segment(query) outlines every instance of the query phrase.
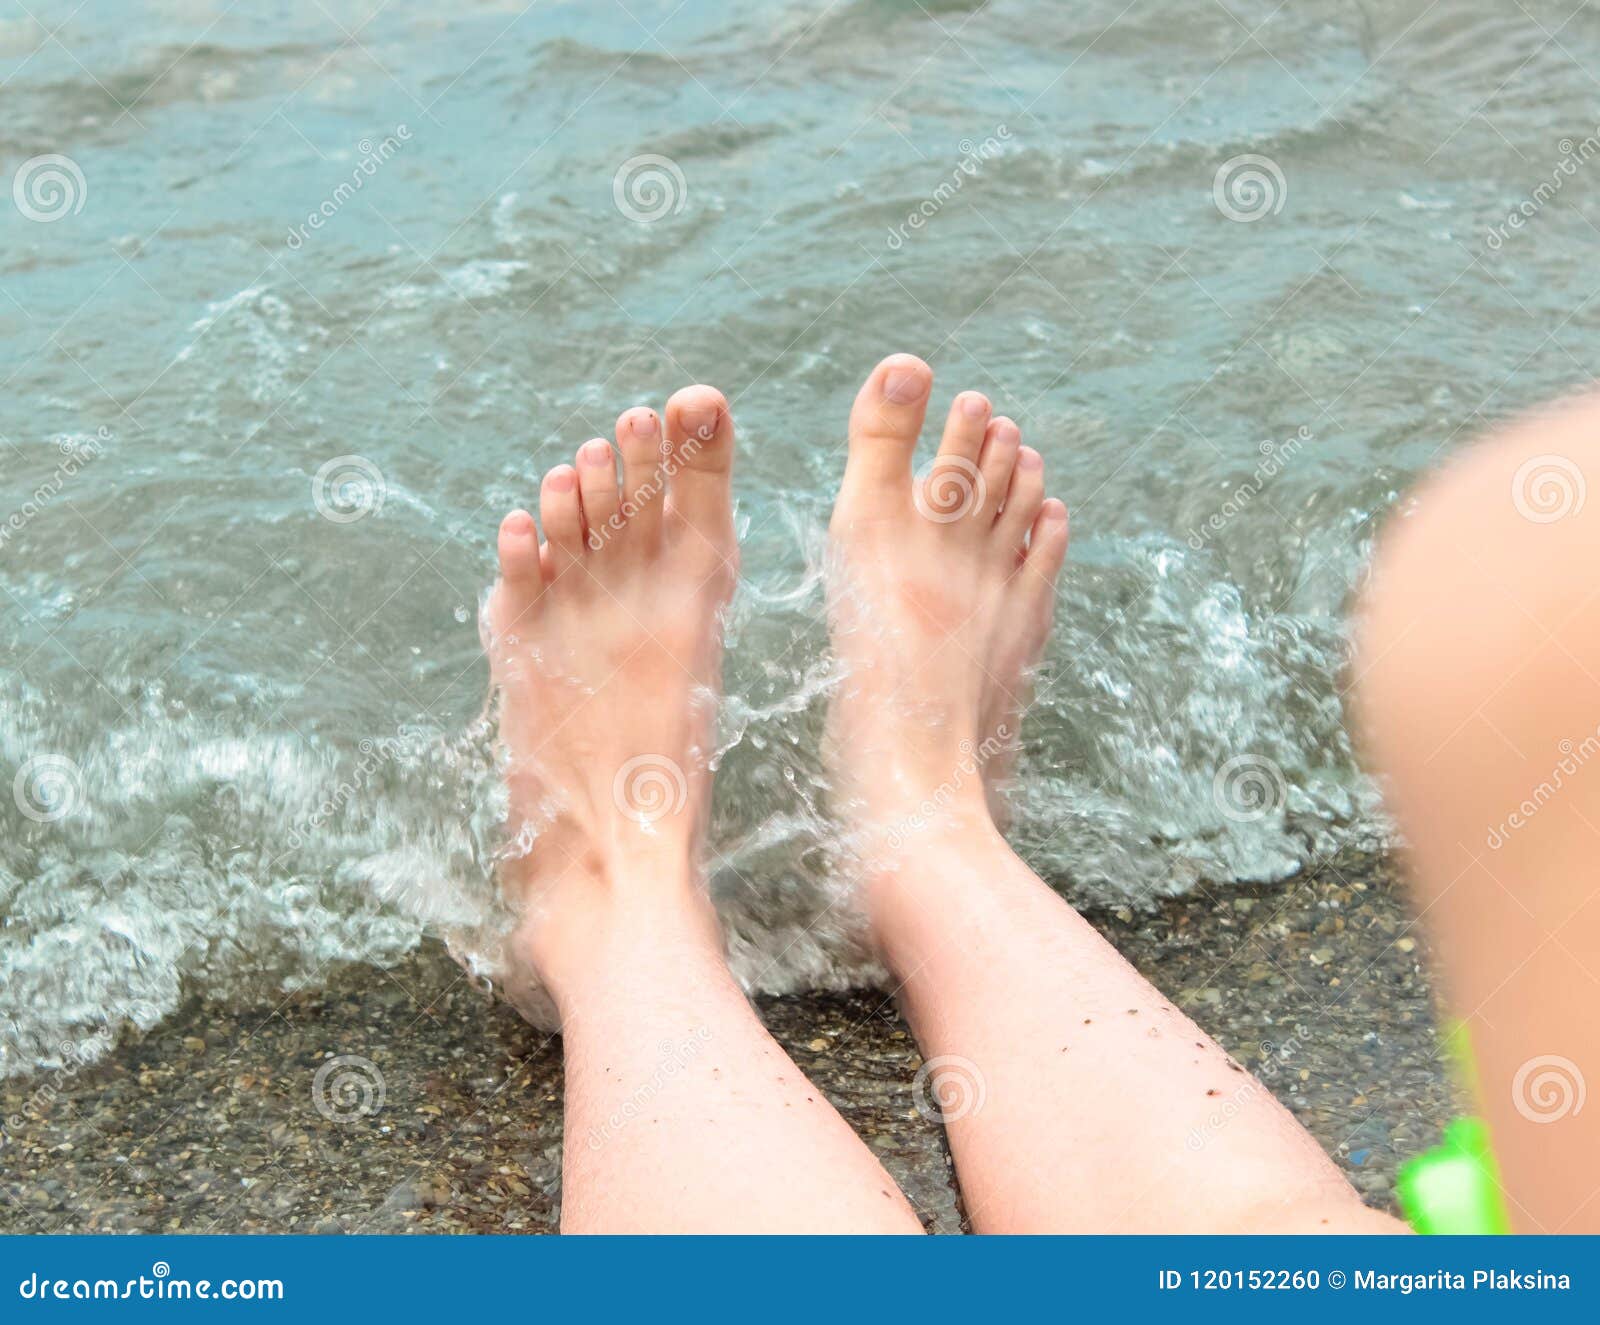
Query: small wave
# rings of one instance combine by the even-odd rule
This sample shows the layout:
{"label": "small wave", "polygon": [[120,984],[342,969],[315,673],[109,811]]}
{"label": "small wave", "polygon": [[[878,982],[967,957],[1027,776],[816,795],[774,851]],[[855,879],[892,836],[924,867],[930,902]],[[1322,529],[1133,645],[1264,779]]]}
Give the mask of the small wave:
{"label": "small wave", "polygon": [[[848,876],[817,748],[838,671],[821,618],[822,527],[841,466],[842,422],[863,371],[889,349],[916,349],[936,362],[939,394],[977,386],[1021,421],[1073,511],[1075,543],[1012,797],[1014,843],[1074,900],[1136,905],[1201,884],[1278,879],[1388,832],[1343,728],[1343,611],[1379,517],[1424,468],[1494,415],[1563,389],[1575,369],[1547,334],[1568,323],[1576,193],[1549,205],[1494,259],[1461,243],[1536,191],[1560,159],[1558,126],[1592,89],[1586,74],[1522,16],[1483,0],[1282,6],[1252,40],[1207,0],[1129,9],[1124,0],[1035,8],[1022,34],[1006,7],[862,1],[805,12],[687,5],[647,51],[584,5],[439,17],[390,6],[346,44],[318,12],[227,10],[199,44],[163,17],[135,44],[85,11],[52,44],[34,24],[0,27],[17,60],[0,137],[9,161],[69,154],[87,183],[83,213],[11,226],[0,347],[18,368],[0,407],[13,446],[0,548],[0,755],[13,785],[0,787],[0,1072],[62,1062],[62,1047],[152,1027],[187,995],[316,985],[336,963],[393,961],[430,933],[445,939],[477,980],[539,1015],[539,992],[508,979],[492,869],[502,817],[471,607],[492,566],[495,517],[534,500],[541,473],[629,407],[699,378],[728,389],[742,427],[738,507],[746,581],[731,610],[709,877],[740,979],[753,990],[835,987],[875,975],[848,918]],[[407,122],[415,137],[313,237],[291,251],[284,227],[320,208],[365,137]],[[1218,185],[1224,165],[1265,156],[1286,181],[1259,210]],[[662,156],[683,174],[662,213],[617,177],[629,160]],[[1259,437],[1293,438],[1307,424],[1317,435],[1265,483]],[[103,458],[63,475],[56,437],[95,437],[110,428]],[[950,192],[964,150],[1005,123],[1005,147]]]}

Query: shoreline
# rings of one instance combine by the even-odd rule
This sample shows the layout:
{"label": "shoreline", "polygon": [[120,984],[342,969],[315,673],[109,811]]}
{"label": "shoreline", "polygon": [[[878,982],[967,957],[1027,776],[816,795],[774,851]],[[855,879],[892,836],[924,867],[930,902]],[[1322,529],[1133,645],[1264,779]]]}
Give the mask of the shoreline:
{"label": "shoreline", "polygon": [[[562,1074],[559,1041],[474,991],[437,943],[429,941],[394,968],[346,967],[324,988],[227,1005],[197,997],[143,1038],[128,1034],[102,1062],[71,1072],[0,1081],[0,1107],[8,1123],[0,1185],[0,1232],[554,1232],[558,1220]],[[1104,935],[1277,1095],[1317,1138],[1370,1204],[1392,1210],[1395,1165],[1437,1142],[1441,1126],[1463,1108],[1439,1047],[1422,935],[1410,929],[1409,905],[1388,856],[1351,855],[1284,884],[1203,887],[1149,911],[1086,911]],[[771,1031],[886,1164],[932,1233],[962,1232],[959,1197],[941,1127],[917,1111],[911,1081],[922,1059],[890,999],[866,990],[757,999]]]}

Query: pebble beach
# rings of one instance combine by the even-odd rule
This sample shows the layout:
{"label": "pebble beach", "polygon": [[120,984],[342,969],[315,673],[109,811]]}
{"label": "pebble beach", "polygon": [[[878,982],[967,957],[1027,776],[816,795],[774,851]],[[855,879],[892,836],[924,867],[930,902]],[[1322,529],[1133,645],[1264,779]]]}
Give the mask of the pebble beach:
{"label": "pebble beach", "polygon": [[[394,967],[346,966],[319,988],[233,1005],[192,997],[177,1016],[141,1038],[128,1033],[101,1062],[0,1083],[6,1126],[0,1178],[0,1232],[552,1233],[558,1229],[562,1132],[560,1042],[477,992],[438,946],[428,942]],[[1304,1122],[1371,1205],[1393,1210],[1396,1165],[1436,1142],[1442,1124],[1463,1108],[1438,1039],[1425,942],[1388,857],[1351,855],[1283,885],[1206,887],[1154,909],[1090,912],[1104,934]],[[934,1105],[914,1086],[920,1055],[891,998],[876,991],[759,999],[759,1010],[778,1040],[871,1146],[905,1190],[930,1233],[965,1232],[958,1188]],[[1226,1101],[1208,1126],[1227,1126]]]}

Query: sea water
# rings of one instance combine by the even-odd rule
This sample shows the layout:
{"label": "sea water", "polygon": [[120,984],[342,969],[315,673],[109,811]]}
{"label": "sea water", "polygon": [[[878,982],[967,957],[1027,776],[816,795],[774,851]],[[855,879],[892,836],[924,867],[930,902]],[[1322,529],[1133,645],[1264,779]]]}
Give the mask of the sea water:
{"label": "sea water", "polygon": [[390,962],[438,934],[487,976],[499,815],[476,619],[499,518],[622,409],[707,380],[732,399],[741,433],[737,492],[745,571],[732,616],[709,868],[739,974],[754,989],[848,984],[863,960],[827,912],[838,883],[816,738],[835,670],[820,621],[821,532],[841,468],[844,417],[859,380],[885,352],[922,353],[937,369],[936,412],[958,388],[979,388],[1019,422],[1072,511],[1073,550],[1016,789],[1014,840],[1038,869],[1076,899],[1137,904],[1206,884],[1278,879],[1388,836],[1346,726],[1347,608],[1380,523],[1412,480],[1488,425],[1593,371],[1598,14],[1563,3],[1144,0],[566,4],[166,3],[55,2],[0,9],[0,867],[0,1073],[49,1064],[124,1023],[156,1025],[186,992],[306,986],[346,962]]}

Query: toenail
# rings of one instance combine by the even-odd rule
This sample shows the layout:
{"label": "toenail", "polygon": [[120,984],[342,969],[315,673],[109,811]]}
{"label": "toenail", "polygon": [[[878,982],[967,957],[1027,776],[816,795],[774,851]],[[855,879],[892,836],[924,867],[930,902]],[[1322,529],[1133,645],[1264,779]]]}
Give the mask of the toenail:
{"label": "toenail", "polygon": [[610,448],[604,440],[596,438],[584,444],[579,453],[580,459],[590,465],[602,465],[610,460]]}
{"label": "toenail", "polygon": [[718,418],[719,412],[715,406],[694,406],[684,408],[680,415],[680,421],[685,430],[703,440],[709,439],[714,431]]}
{"label": "toenail", "polygon": [[1010,442],[1020,438],[1020,430],[1012,419],[1002,416],[994,422],[994,438],[998,441]]}
{"label": "toenail", "polygon": [[1058,499],[1050,498],[1043,504],[1042,513],[1046,518],[1056,520],[1065,520],[1068,514],[1067,507]]}
{"label": "toenail", "polygon": [[1031,448],[1025,447],[1020,450],[1018,458],[1018,467],[1027,470],[1036,470],[1042,468],[1043,460],[1041,454]]}
{"label": "toenail", "polygon": [[982,418],[988,413],[990,406],[986,398],[977,393],[969,393],[963,396],[961,408],[964,416],[974,420]]}
{"label": "toenail", "polygon": [[647,439],[653,437],[656,431],[656,421],[652,412],[642,409],[631,416],[629,425],[632,433],[636,438]]}
{"label": "toenail", "polygon": [[928,385],[927,380],[921,372],[912,368],[893,368],[886,376],[884,390],[886,398],[894,403],[909,404],[920,400],[926,393]]}
{"label": "toenail", "polygon": [[531,530],[534,524],[533,517],[527,511],[518,509],[508,514],[502,522],[502,528],[509,533],[525,533]]}
{"label": "toenail", "polygon": [[574,472],[569,466],[563,466],[551,471],[546,477],[545,483],[554,491],[559,492],[570,491],[574,485]]}

